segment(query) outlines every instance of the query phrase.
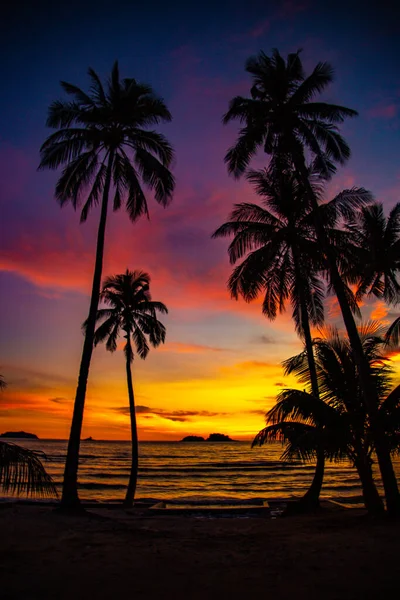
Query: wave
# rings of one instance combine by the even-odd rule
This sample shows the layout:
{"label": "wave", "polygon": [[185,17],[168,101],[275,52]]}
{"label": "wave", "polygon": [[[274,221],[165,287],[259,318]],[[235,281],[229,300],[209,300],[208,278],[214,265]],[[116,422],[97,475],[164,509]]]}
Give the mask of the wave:
{"label": "wave", "polygon": [[[170,502],[179,498],[197,502],[201,499],[206,502],[227,498],[229,502],[292,496],[301,495],[308,489],[315,469],[313,464],[304,465],[297,461],[286,463],[280,460],[282,445],[271,446],[267,452],[263,449],[251,449],[248,443],[240,443],[223,446],[215,445],[188,446],[180,443],[152,443],[140,444],[138,490],[137,497],[161,499]],[[121,500],[124,496],[129,477],[131,457],[129,442],[98,442],[94,443],[86,442],[82,447],[78,479],[80,494],[86,501],[104,501]],[[347,499],[361,493],[357,473],[348,463],[327,464],[322,496]],[[46,468],[56,481],[57,486],[61,488],[66,450],[66,442],[35,441],[31,447],[43,450],[47,454]],[[400,460],[395,458],[395,469],[400,473]],[[377,485],[381,491],[381,483],[377,477]]]}

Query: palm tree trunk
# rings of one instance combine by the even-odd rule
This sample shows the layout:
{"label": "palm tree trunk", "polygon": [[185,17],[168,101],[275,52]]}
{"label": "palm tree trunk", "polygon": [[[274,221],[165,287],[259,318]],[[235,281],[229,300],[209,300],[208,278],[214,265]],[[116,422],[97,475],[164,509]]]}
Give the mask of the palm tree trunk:
{"label": "palm tree trunk", "polygon": [[131,508],[133,505],[137,483],[138,469],[138,441],[136,417],[134,397],[131,368],[131,359],[132,353],[130,341],[130,333],[126,337],[128,338],[127,343],[128,348],[126,362],[127,385],[128,389],[129,402],[131,426],[132,454],[131,469],[129,482],[124,502],[124,507]]}
{"label": "palm tree trunk", "polygon": [[385,439],[384,432],[379,425],[378,412],[379,403],[376,390],[371,377],[369,365],[365,356],[354,318],[346,295],[345,288],[338,269],[336,258],[329,242],[318,212],[318,203],[309,181],[304,159],[295,162],[303,184],[306,188],[315,213],[315,227],[318,239],[326,256],[333,287],[338,300],[356,364],[362,391],[368,410],[380,470],[385,493],[386,503],[388,512],[393,515],[400,515],[400,495],[388,445]]}
{"label": "palm tree trunk", "polygon": [[381,497],[380,497],[374,481],[370,462],[368,457],[360,457],[355,460],[355,465],[361,481],[364,503],[366,508],[369,513],[375,515],[384,513],[384,506]]}
{"label": "palm tree trunk", "polygon": [[103,193],[99,226],[98,230],[96,255],[91,297],[80,367],[69,440],[64,474],[61,507],[67,510],[79,510],[80,504],[77,488],[77,479],[79,460],[80,441],[82,428],[86,389],[93,347],[94,335],[101,283],[106,222],[107,218],[108,201],[111,178],[111,172],[114,154],[110,151]]}
{"label": "palm tree trunk", "polygon": [[[319,399],[319,389],[311,334],[307,306],[302,284],[302,279],[296,249],[292,247],[292,252],[300,303],[301,322],[304,338],[310,375],[312,392],[313,396]],[[313,480],[310,487],[303,497],[300,501],[305,510],[312,510],[319,507],[319,497],[321,492],[323,481],[325,465],[325,456],[323,446],[317,449],[317,462]]]}

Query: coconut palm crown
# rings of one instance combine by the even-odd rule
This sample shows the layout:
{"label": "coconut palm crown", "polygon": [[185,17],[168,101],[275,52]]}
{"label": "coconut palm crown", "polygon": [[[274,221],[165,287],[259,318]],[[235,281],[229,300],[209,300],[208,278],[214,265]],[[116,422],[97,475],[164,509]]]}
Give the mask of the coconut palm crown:
{"label": "coconut palm crown", "polygon": [[228,111],[222,119],[225,124],[237,119],[242,125],[237,142],[228,151],[225,158],[229,172],[239,178],[246,170],[251,159],[259,149],[281,161],[285,160],[306,163],[304,149],[309,150],[318,161],[318,165],[322,173],[328,178],[335,170],[334,163],[342,164],[350,157],[350,148],[339,132],[337,125],[343,122],[346,117],[353,117],[358,114],[355,110],[342,106],[315,100],[333,80],[334,72],[332,66],[326,62],[319,62],[310,75],[306,75],[300,57],[300,51],[289,54],[286,61],[281,55],[275,48],[270,57],[263,52],[248,59],[246,63],[246,71],[251,75],[253,84],[250,91],[250,97],[237,96],[231,100]]}
{"label": "coconut palm crown", "polygon": [[90,88],[87,93],[75,85],[62,81],[61,86],[72,99],[55,101],[49,106],[47,126],[58,130],[49,136],[41,148],[40,169],[55,169],[65,165],[56,187],[56,197],[62,206],[70,201],[75,209],[82,205],[81,221],[85,221],[91,208],[99,203],[108,177],[114,188],[113,209],[118,210],[124,201],[130,219],[134,221],[143,214],[148,214],[148,207],[142,184],[153,190],[156,201],[165,206],[171,200],[174,187],[174,179],[169,169],[174,157],[173,149],[164,135],[148,128],[160,123],[171,121],[172,117],[163,100],[155,95],[151,87],[132,78],[120,78],[118,62],[114,63],[109,82],[104,86],[96,72],[89,67]]}

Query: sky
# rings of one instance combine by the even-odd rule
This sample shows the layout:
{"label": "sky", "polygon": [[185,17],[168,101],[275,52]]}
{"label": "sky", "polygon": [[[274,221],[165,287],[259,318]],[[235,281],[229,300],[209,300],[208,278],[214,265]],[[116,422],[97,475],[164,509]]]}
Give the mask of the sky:
{"label": "sky", "polygon": [[[211,233],[226,220],[234,203],[255,200],[250,184],[229,178],[223,159],[237,132],[237,125],[223,126],[220,120],[232,96],[249,93],[250,79],[243,67],[248,56],[277,47],[283,55],[302,48],[302,59],[308,71],[319,61],[330,61],[337,75],[324,99],[359,110],[359,117],[344,124],[342,131],[352,148],[352,157],[327,186],[326,199],[355,184],[371,190],[387,211],[400,199],[399,143],[400,139],[400,19],[395,3],[327,2],[308,0],[185,3],[77,1],[52,3],[14,2],[2,10],[0,34],[2,92],[0,102],[0,370],[9,386],[0,396],[0,431],[29,430],[44,438],[68,438],[83,339],[80,327],[87,315],[94,260],[98,214],[95,209],[83,226],[71,206],[60,208],[53,196],[57,172],[37,172],[40,145],[50,132],[45,125],[48,104],[63,96],[60,79],[87,88],[87,68],[91,66],[105,79],[118,58],[121,75],[150,83],[172,111],[173,122],[161,128],[176,150],[176,189],[172,204],[164,210],[149,195],[150,217],[132,225],[124,211],[110,215],[106,234],[104,275],[120,273],[127,268],[149,271],[153,298],[168,306],[166,345],[151,351],[145,362],[135,358],[133,370],[140,440],[176,440],[190,434],[226,433],[237,439],[250,439],[264,426],[264,416],[280,389],[296,384],[292,378],[284,378],[280,362],[302,350],[290,319],[290,309],[272,323],[262,316],[259,301],[250,304],[230,299],[225,285],[231,271],[227,255],[228,240],[211,240]],[[124,359],[121,347],[112,355],[99,346],[93,353],[84,417],[83,436],[101,439],[129,439],[129,421]],[[389,323],[398,313],[380,301],[367,300],[363,307],[364,318],[380,318]],[[341,326],[337,303],[331,296],[326,302],[326,319]],[[257,157],[259,166],[267,158]]]}

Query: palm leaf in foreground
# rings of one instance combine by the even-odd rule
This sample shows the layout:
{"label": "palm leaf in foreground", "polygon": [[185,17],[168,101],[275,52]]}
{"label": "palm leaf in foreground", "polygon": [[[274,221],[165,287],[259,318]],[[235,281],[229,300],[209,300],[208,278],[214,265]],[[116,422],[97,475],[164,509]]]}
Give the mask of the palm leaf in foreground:
{"label": "palm leaf in foreground", "polygon": [[57,492],[53,479],[46,471],[41,461],[41,458],[46,458],[45,454],[41,452],[31,450],[9,442],[0,441],[0,489],[6,493],[15,494],[25,494],[29,496],[41,496],[46,497],[57,496]]}

